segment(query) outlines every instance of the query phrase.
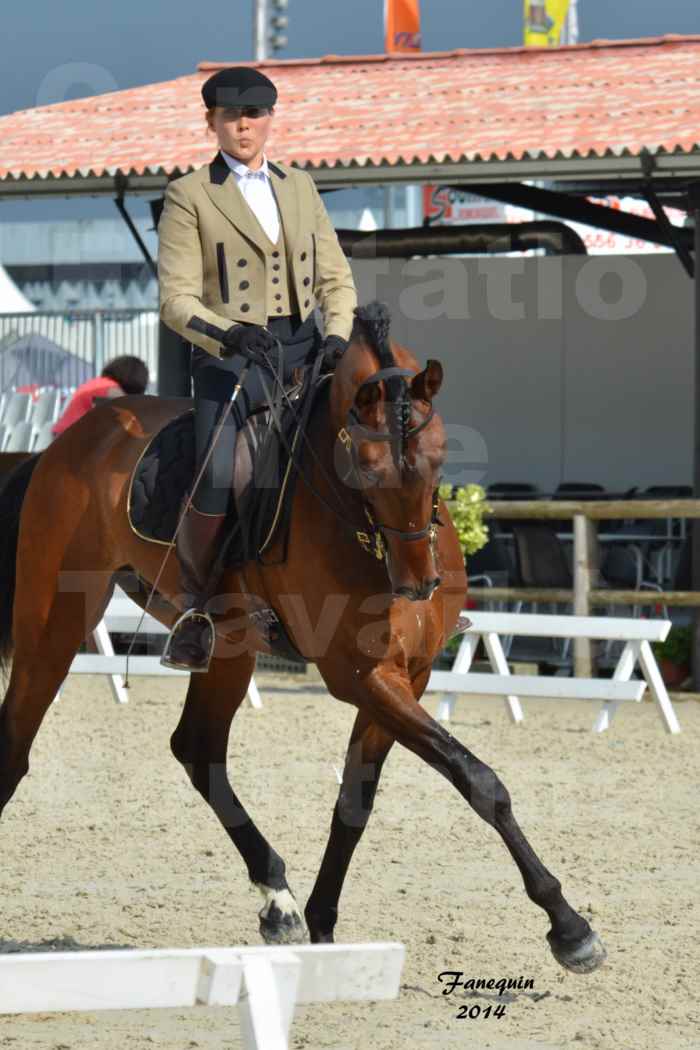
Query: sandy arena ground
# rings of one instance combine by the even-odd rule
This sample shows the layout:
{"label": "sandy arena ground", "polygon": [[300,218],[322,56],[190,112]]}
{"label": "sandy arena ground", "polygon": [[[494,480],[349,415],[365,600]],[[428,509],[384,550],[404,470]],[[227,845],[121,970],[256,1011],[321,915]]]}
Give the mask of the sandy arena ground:
{"label": "sandy arena ground", "polygon": [[[389,756],[372,820],[355,857],[343,896],[338,941],[399,940],[408,951],[398,1002],[309,1006],[298,1010],[291,1041],[294,1048],[429,1050],[463,1046],[523,1050],[567,1047],[612,1050],[688,1050],[700,1047],[700,1008],[697,995],[698,962],[697,776],[700,704],[689,702],[676,706],[684,733],[670,738],[651,703],[623,706],[608,734],[590,733],[595,707],[584,703],[526,702],[526,724],[511,726],[501,700],[459,700],[453,733],[498,771],[512,794],[516,815],[545,863],[561,879],[565,894],[602,935],[610,954],[605,968],[587,978],[563,972],[545,945],[546,918],[526,897],[517,871],[500,840],[440,777],[398,747]],[[82,946],[182,947],[257,943],[258,894],[249,886],[240,859],[169,753],[168,741],[184,697],[186,680],[134,679],[129,707],[114,705],[104,679],[73,676],[47,717],[34,749],[32,766],[0,826],[1,942],[72,938]],[[310,891],[323,848],[337,788],[333,765],[340,765],[354,713],[315,686],[259,677],[265,710],[240,710],[228,759],[239,795],[287,863],[289,882],[302,904]],[[0,1017],[0,1047],[10,1050],[178,1050],[237,1046],[235,1010],[190,1010]],[[532,977],[535,992],[507,993],[504,1017],[457,1020],[459,1005],[495,1003],[495,993],[443,996],[435,977],[448,968],[475,977]]]}

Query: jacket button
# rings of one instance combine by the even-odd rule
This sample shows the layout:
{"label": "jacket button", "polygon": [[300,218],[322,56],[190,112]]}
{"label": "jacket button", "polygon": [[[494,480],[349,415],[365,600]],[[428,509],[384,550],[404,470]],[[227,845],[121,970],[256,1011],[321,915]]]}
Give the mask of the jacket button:
{"label": "jacket button", "polygon": [[238,260],[238,266],[241,267],[245,267],[247,264],[247,260],[244,258]]}
{"label": "jacket button", "polygon": [[310,300],[308,299],[304,301],[304,306],[307,307],[310,305]]}
{"label": "jacket button", "polygon": [[276,312],[280,315],[283,311],[282,307],[277,307]]}
{"label": "jacket button", "polygon": [[272,268],[273,268],[274,271],[279,271],[280,269],[280,265],[278,264],[274,264]]}
{"label": "jacket button", "polygon": [[278,293],[278,294],[275,295],[275,300],[280,300],[282,299],[282,295]]}
{"label": "jacket button", "polygon": [[301,261],[305,261],[307,257],[307,255],[306,251],[303,251],[301,254],[300,259],[301,257]]}
{"label": "jacket button", "polygon": [[250,305],[247,303],[243,303],[240,308],[242,312],[248,312],[250,309]]}
{"label": "jacket button", "polygon": [[310,279],[309,277],[305,277],[303,281],[304,286],[308,286],[310,283]]}
{"label": "jacket button", "polygon": [[278,284],[280,283],[280,279],[277,277],[273,277],[272,279],[272,283],[274,284]]}
{"label": "jacket button", "polygon": [[246,290],[249,286],[249,281],[245,280],[241,282],[240,281],[239,288],[241,290]]}
{"label": "jacket button", "polygon": [[273,258],[278,258],[280,253],[278,252],[280,251],[273,251],[272,254]]}

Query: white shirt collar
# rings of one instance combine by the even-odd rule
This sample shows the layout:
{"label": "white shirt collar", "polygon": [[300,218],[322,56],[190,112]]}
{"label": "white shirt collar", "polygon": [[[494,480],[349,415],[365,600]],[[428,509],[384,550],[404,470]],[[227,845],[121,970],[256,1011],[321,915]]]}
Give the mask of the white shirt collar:
{"label": "white shirt collar", "polygon": [[270,174],[266,155],[264,153],[261,167],[255,170],[251,169],[244,163],[238,160],[221,149],[221,153],[230,169],[240,178],[250,175],[258,176],[262,174],[269,178]]}

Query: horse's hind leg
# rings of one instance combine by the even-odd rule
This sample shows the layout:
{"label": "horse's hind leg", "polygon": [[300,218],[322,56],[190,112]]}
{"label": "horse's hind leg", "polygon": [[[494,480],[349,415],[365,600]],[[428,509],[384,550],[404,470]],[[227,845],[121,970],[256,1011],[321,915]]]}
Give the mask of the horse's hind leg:
{"label": "horse's hind leg", "polygon": [[548,871],[532,848],[513,815],[509,793],[494,771],[454,738],[420,706],[409,683],[397,675],[388,677],[384,669],[378,668],[373,671],[363,683],[366,688],[364,707],[370,716],[399,742],[442,773],[457,789],[478,815],[498,832],[520,871],[528,897],[548,914],[551,924],[547,939],[557,961],[574,972],[585,973],[595,970],[605,960],[605,950],[586,920],[569,905],[562,894],[560,882]]}
{"label": "horse's hind leg", "polygon": [[319,873],[305,910],[305,914],[312,942],[332,942],[334,929],[338,915],[338,904],[345,877],[354,851],[369,820],[383,764],[395,740],[360,710],[355,721],[348,749],[340,792],[333,813],[330,834]]}
{"label": "horse's hind leg", "polygon": [[14,629],[15,645],[9,684],[0,712],[0,815],[29,767],[29,752],[45,714],[64,680],[79,646],[100,621],[113,590],[110,573],[83,571],[76,580],[74,573],[58,574],[52,587],[45,576],[33,573],[20,564],[15,602]]}
{"label": "horse's hind leg", "polygon": [[184,767],[194,787],[211,807],[244,860],[251,881],[263,895],[265,902],[259,914],[261,934],[266,942],[277,944],[299,943],[307,939],[306,930],[301,914],[287,883],[285,864],[262,835],[233,791],[226,769],[227,747],[231,722],[246,694],[254,666],[254,658],[246,653],[235,658],[217,657],[215,652],[208,673],[191,676],[185,704],[179,723],[171,739],[172,752]]}

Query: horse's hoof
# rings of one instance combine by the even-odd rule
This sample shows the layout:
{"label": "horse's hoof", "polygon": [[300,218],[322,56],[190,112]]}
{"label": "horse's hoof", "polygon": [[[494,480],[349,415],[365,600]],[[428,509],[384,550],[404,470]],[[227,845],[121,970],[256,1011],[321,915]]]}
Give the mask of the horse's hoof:
{"label": "horse's hoof", "polygon": [[598,935],[592,929],[588,936],[576,946],[558,944],[550,931],[546,936],[555,960],[566,969],[579,974],[585,974],[593,972],[601,966],[607,957],[607,953],[603,944]]}
{"label": "horse's hoof", "polygon": [[276,945],[288,945],[308,943],[309,939],[308,933],[305,925],[299,916],[293,915],[285,915],[273,908],[267,916],[260,912],[260,932],[265,943]]}
{"label": "horse's hoof", "polygon": [[258,887],[266,898],[266,902],[259,914],[261,936],[266,944],[283,945],[300,944],[309,942],[309,937],[306,925],[293,897],[289,890],[275,890],[259,885]]}
{"label": "horse's hoof", "polygon": [[334,943],[334,936],[333,932],[326,932],[310,930],[310,941],[314,944],[330,944]]}

